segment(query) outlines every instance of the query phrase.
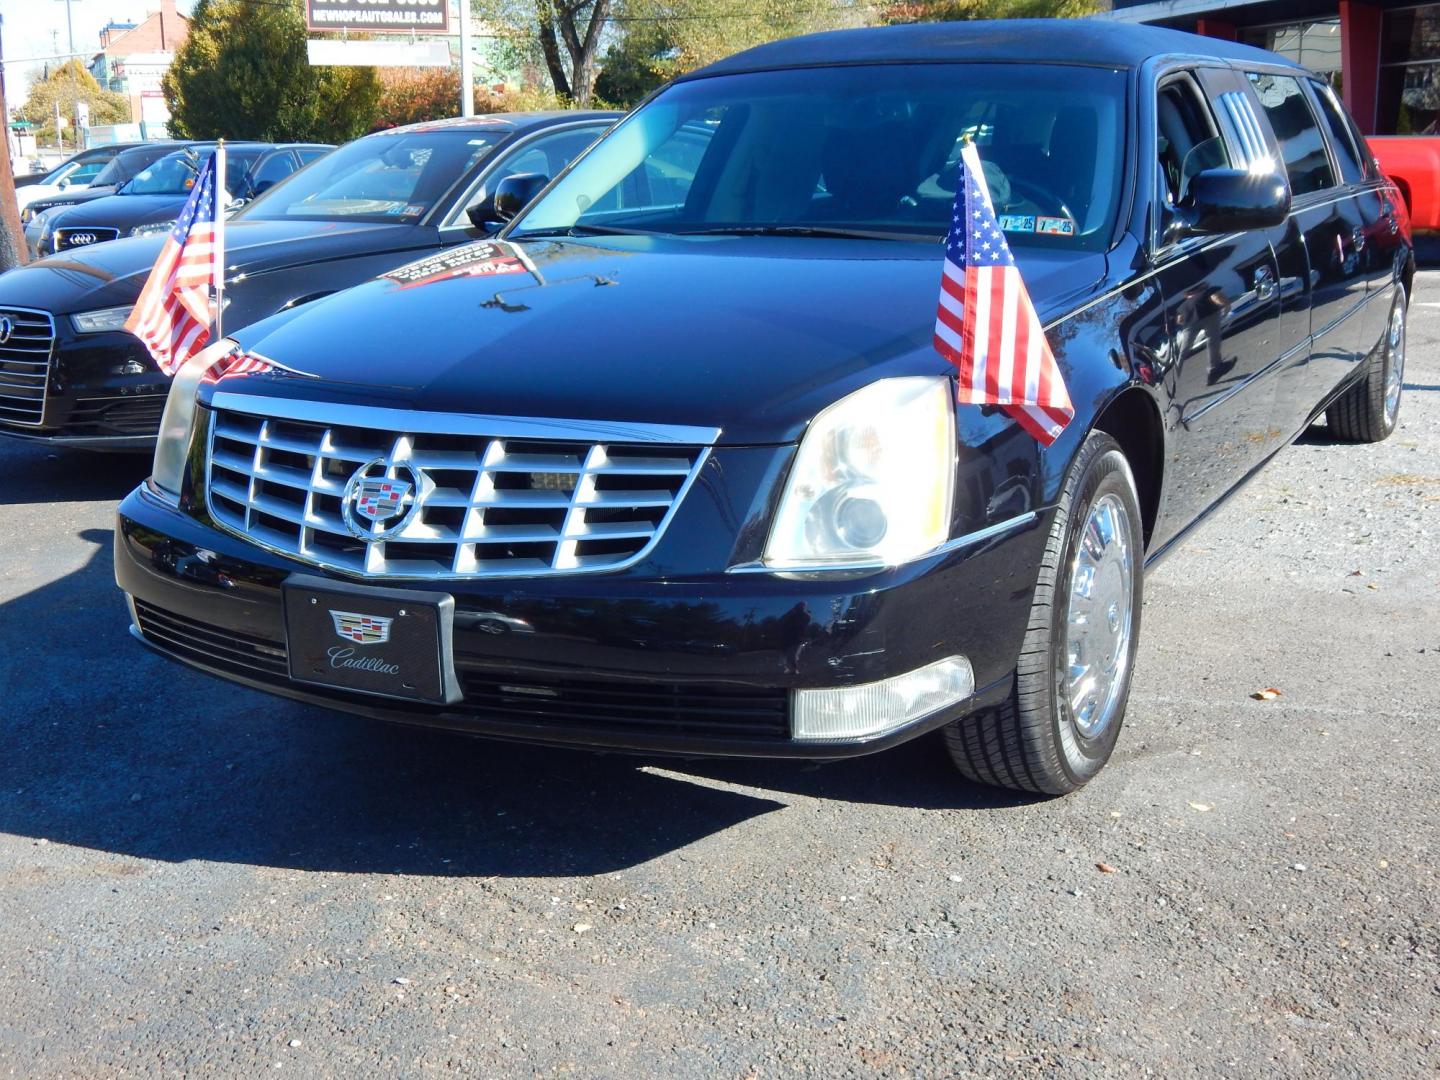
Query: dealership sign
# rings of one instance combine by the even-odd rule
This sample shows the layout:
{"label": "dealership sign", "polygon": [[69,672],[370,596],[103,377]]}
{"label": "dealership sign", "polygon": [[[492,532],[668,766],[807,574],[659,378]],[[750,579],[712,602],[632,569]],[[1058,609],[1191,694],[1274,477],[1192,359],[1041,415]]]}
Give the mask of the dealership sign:
{"label": "dealership sign", "polygon": [[313,66],[443,67],[449,67],[452,62],[449,41],[358,40],[316,39],[307,39],[308,62]]}
{"label": "dealership sign", "polygon": [[307,28],[313,31],[340,30],[352,31],[449,33],[449,0],[306,0]]}

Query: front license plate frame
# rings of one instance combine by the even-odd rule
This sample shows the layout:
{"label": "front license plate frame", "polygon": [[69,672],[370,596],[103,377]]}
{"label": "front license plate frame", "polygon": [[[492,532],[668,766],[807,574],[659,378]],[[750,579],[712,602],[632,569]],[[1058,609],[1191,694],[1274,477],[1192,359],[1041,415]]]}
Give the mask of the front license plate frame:
{"label": "front license plate frame", "polygon": [[282,585],[282,602],[290,679],[298,683],[378,697],[438,705],[454,703],[462,699],[453,663],[454,597],[444,593],[354,584],[294,573]]}

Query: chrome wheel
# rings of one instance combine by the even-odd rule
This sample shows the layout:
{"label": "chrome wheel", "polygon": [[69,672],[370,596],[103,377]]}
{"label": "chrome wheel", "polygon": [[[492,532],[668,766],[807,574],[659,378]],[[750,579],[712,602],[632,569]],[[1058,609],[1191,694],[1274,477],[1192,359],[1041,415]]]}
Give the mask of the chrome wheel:
{"label": "chrome wheel", "polygon": [[1387,335],[1387,362],[1384,407],[1387,428],[1393,426],[1396,420],[1403,386],[1405,342],[1405,313],[1403,303],[1397,303],[1392,312]]}
{"label": "chrome wheel", "polygon": [[1067,666],[1061,687],[1077,732],[1086,739],[1096,739],[1112,722],[1127,679],[1132,634],[1135,566],[1131,542],[1132,527],[1125,503],[1115,494],[1105,494],[1090,507],[1070,571],[1068,597],[1066,650]]}

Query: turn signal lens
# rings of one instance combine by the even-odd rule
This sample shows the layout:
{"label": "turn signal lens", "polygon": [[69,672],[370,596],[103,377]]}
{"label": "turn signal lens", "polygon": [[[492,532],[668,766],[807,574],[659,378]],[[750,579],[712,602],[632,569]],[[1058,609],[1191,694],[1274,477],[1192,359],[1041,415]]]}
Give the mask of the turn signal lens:
{"label": "turn signal lens", "polygon": [[974,673],[966,656],[953,656],[901,675],[862,685],[794,691],[792,707],[792,736],[799,741],[843,741],[877,737],[899,729],[930,714],[958,703],[971,696],[974,690]]}

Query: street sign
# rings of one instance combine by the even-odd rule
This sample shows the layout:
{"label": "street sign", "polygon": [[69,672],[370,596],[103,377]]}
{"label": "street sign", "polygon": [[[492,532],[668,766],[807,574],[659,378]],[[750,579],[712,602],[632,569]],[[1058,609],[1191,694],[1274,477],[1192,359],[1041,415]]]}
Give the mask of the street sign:
{"label": "street sign", "polygon": [[449,67],[452,63],[449,41],[410,41],[315,39],[307,39],[308,60],[311,66],[442,67]]}
{"label": "street sign", "polygon": [[80,128],[90,128],[90,105],[86,102],[78,102],[76,105],[77,123]]}
{"label": "street sign", "polygon": [[307,28],[312,31],[344,30],[382,32],[449,33],[449,0],[306,0]]}

